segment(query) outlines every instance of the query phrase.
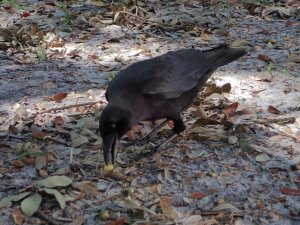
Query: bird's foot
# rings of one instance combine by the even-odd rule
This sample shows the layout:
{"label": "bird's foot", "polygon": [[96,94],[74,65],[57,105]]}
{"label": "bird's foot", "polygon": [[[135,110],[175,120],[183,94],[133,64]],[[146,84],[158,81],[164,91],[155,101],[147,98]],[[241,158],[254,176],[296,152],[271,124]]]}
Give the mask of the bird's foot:
{"label": "bird's foot", "polygon": [[179,134],[180,133],[186,129],[186,127],[181,117],[179,116],[175,118],[173,118],[174,127],[173,130],[175,134]]}

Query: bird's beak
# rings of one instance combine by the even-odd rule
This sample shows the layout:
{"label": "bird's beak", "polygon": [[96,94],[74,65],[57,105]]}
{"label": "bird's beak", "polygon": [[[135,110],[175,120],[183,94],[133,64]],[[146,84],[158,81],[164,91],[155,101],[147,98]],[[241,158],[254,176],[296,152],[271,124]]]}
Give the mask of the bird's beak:
{"label": "bird's beak", "polygon": [[118,149],[119,141],[119,137],[118,133],[113,133],[103,137],[103,146],[104,160],[106,165],[110,164],[109,163],[109,157],[111,151],[112,163],[114,165],[116,158]]}

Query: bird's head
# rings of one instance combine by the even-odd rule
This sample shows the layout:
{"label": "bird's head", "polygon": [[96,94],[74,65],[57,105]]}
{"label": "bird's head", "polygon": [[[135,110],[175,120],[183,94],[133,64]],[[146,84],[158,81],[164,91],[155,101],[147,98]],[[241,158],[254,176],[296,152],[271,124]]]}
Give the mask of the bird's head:
{"label": "bird's head", "polygon": [[100,134],[103,140],[103,147],[104,161],[108,166],[110,151],[111,153],[112,164],[114,164],[116,158],[118,147],[119,142],[121,138],[131,127],[131,123],[132,117],[129,111],[117,106],[112,106],[108,105],[101,114],[100,118],[100,122],[99,126]]}

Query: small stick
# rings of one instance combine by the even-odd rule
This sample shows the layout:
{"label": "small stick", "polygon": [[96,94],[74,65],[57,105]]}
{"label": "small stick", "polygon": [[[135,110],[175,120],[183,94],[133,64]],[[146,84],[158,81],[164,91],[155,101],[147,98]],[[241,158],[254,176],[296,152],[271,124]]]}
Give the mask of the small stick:
{"label": "small stick", "polygon": [[255,120],[255,122],[264,124],[273,123],[282,123],[280,124],[287,123],[291,123],[295,122],[295,117],[289,116],[285,117],[274,117],[262,119],[259,119]]}
{"label": "small stick", "polygon": [[41,211],[39,209],[35,214],[37,217],[47,222],[48,224],[53,225],[61,225],[61,223],[57,222],[51,218],[49,217]]}
{"label": "small stick", "polygon": [[62,110],[66,109],[80,106],[91,105],[99,103],[105,103],[102,101],[94,101],[90,102],[82,103],[78,104],[74,104],[66,106],[56,107],[52,108],[39,112],[36,113],[30,117],[27,118],[27,119],[31,120],[29,119],[34,119],[37,115],[42,114],[48,113],[53,111]]}

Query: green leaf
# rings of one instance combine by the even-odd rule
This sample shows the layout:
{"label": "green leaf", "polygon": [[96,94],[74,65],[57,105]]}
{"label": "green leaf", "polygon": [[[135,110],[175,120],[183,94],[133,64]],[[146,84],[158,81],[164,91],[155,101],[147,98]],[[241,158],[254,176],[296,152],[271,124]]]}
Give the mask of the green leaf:
{"label": "green leaf", "polygon": [[11,206],[13,201],[18,201],[24,198],[30,194],[32,192],[26,192],[16,195],[9,196],[5,197],[2,199],[1,198],[0,205],[0,209],[2,208],[9,207]]}
{"label": "green leaf", "polygon": [[69,178],[65,176],[52,176],[38,182],[38,185],[41,186],[45,187],[50,188],[61,186],[67,186],[72,183],[72,180]]}
{"label": "green leaf", "polygon": [[63,195],[58,191],[54,189],[44,188],[40,190],[44,191],[49,194],[54,195],[59,204],[62,210],[63,209],[65,208],[65,199]]}
{"label": "green leaf", "polygon": [[240,139],[239,144],[240,147],[243,152],[251,153],[251,152],[255,150],[253,147],[248,144],[247,140],[243,139]]}
{"label": "green leaf", "polygon": [[31,216],[38,210],[42,200],[41,196],[37,193],[35,193],[22,201],[21,206],[22,211],[28,216]]}

